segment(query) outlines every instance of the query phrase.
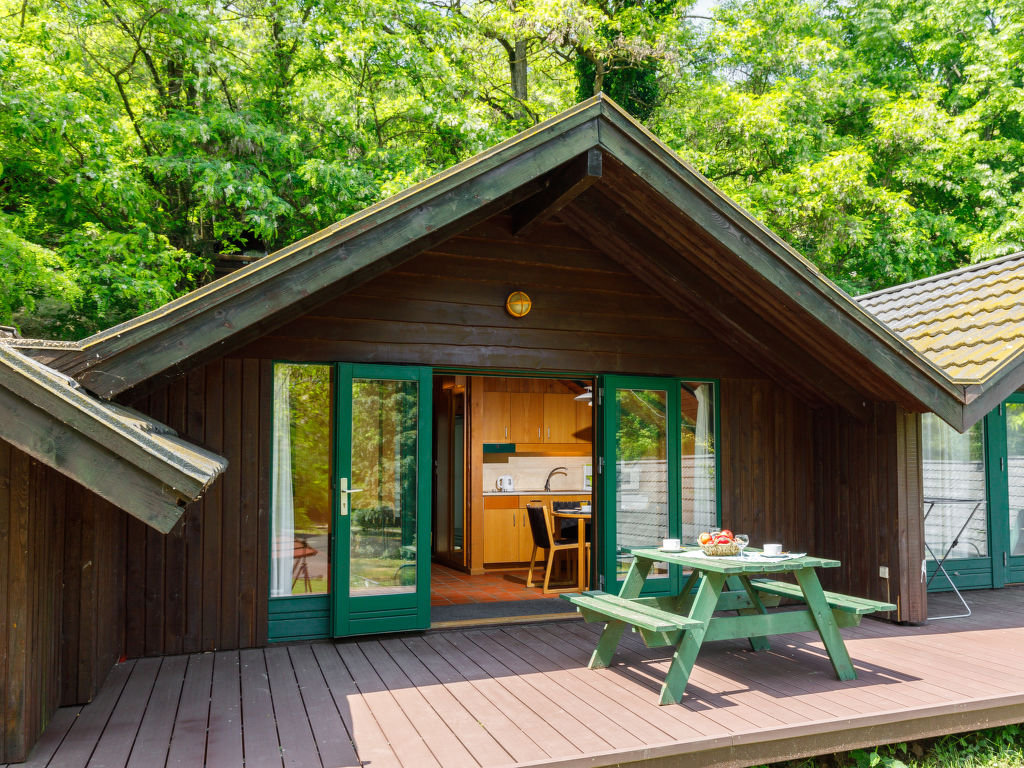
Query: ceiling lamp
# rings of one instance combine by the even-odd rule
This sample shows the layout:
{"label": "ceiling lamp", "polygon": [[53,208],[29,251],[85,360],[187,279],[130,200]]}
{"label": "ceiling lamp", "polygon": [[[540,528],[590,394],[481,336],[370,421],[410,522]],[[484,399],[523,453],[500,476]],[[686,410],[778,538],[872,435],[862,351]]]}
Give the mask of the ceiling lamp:
{"label": "ceiling lamp", "polygon": [[585,402],[592,407],[593,403],[593,397],[592,386],[587,385],[584,392],[574,397],[575,401]]}

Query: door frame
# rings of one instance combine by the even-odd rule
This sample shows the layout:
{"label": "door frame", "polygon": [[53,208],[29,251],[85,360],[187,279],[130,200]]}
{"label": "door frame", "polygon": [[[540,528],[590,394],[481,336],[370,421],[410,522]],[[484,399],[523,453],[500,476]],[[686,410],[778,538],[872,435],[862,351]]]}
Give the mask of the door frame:
{"label": "door frame", "polygon": [[[269,597],[269,567],[268,572],[268,642],[282,642],[380,632],[424,629],[430,626],[430,512],[433,481],[431,466],[432,394],[432,371],[431,367],[276,360],[271,365],[271,377],[274,365],[321,365],[330,368],[331,388],[329,403],[332,413],[330,488],[331,497],[330,578],[327,594]],[[341,475],[343,442],[351,431],[351,400],[350,385],[353,372],[357,377],[400,377],[419,381],[418,421],[416,563],[417,588],[415,592],[386,597],[401,598],[360,606],[356,612],[347,611],[336,587],[340,583],[342,548],[347,572],[348,550],[346,537],[343,545],[338,522],[340,510],[337,480]],[[273,537],[267,537],[267,558],[273,558]],[[269,477],[270,498],[273,498],[273,477]],[[349,396],[342,408],[345,391]],[[343,376],[347,377],[348,385],[343,386]]]}
{"label": "door frame", "polygon": [[[1013,555],[1010,551],[1010,534],[1008,476],[1008,448],[1006,422],[1008,404],[1024,404],[1024,394],[1013,394],[983,417],[983,431],[988,557],[971,557],[946,560],[944,566],[957,589],[1001,588],[1007,584],[1024,582],[1024,555]],[[930,592],[951,591],[951,587],[941,574],[932,579],[935,569],[935,560],[927,563],[927,579],[931,581]]]}
{"label": "door frame", "polygon": [[[431,499],[433,483],[432,460],[432,407],[433,379],[430,367],[374,364],[337,363],[334,395],[335,417],[334,458],[332,474],[332,521],[333,543],[330,598],[332,636],[337,637],[396,631],[409,631],[430,628],[430,561]],[[350,534],[352,518],[350,501],[342,498],[342,479],[351,483],[352,401],[352,384],[355,379],[395,380],[416,382],[418,387],[417,420],[415,563],[416,582],[414,591],[394,594],[350,596],[347,582],[350,569]]]}
{"label": "door frame", "polygon": [[[600,525],[594,528],[598,545],[596,558],[599,585],[602,590],[617,592],[622,582],[617,571],[617,491],[614,467],[618,409],[614,393],[616,389],[652,389],[667,391],[666,447],[667,455],[669,507],[669,536],[679,538],[682,533],[681,418],[681,390],[684,382],[712,383],[714,393],[712,405],[715,472],[715,523],[721,525],[721,495],[720,384],[718,380],[693,377],[632,376],[617,374],[602,374],[598,380],[597,406],[599,410],[595,423],[601,425],[595,438],[599,473],[601,493]],[[682,588],[683,578],[682,568],[670,566],[669,578],[657,580],[648,579],[644,587],[644,595],[676,594]]]}

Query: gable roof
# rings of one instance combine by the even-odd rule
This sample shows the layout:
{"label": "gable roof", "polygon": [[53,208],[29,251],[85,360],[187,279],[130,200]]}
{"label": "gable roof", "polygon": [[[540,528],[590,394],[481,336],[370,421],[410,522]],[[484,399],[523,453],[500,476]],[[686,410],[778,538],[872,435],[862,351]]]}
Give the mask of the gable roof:
{"label": "gable roof", "polygon": [[[724,300],[744,319],[729,326],[735,344],[743,346],[762,364],[796,377],[805,366],[775,363],[773,345],[786,344],[797,361],[821,362],[829,371],[809,384],[819,391],[847,389],[846,407],[858,409],[869,392],[916,410],[931,410],[960,430],[965,427],[966,390],[824,276],[814,266],[748,214],[609,99],[599,95],[417,185],[149,313],[85,339],[72,349],[52,354],[52,364],[103,397],[111,397],[149,379],[173,376],[209,358],[239,347],[303,311],[339,295],[499,211],[540,201],[557,211],[574,193],[582,196],[562,212],[616,256],[637,269],[654,286],[714,313],[722,303],[689,286],[702,280],[707,288],[725,287]],[[588,159],[584,173],[593,173],[593,152],[607,159],[605,179],[586,190],[586,183],[569,184],[562,195],[553,194],[582,157]],[[647,238],[643,249],[632,246],[626,231]]]}
{"label": "gable roof", "polygon": [[923,355],[948,374],[951,380],[964,387],[974,409],[989,410],[1024,383],[1024,251],[858,297],[858,302],[885,323]]}
{"label": "gable roof", "polygon": [[86,487],[163,533],[170,531],[181,516],[185,504],[199,497],[228,464],[225,459],[180,439],[172,429],[130,409],[99,400],[85,393],[77,382],[28,357],[6,343],[0,341],[0,438]]}

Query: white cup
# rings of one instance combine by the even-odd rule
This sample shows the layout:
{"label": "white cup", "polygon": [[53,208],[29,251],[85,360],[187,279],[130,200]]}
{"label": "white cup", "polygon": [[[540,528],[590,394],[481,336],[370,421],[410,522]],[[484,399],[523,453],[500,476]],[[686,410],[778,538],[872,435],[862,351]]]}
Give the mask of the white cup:
{"label": "white cup", "polygon": [[669,538],[663,540],[663,549],[681,549],[681,543],[680,539],[676,538]]}
{"label": "white cup", "polygon": [[765,543],[763,546],[763,553],[766,555],[782,555],[782,544],[778,543]]}
{"label": "white cup", "polygon": [[589,504],[582,504],[581,507],[581,512],[584,513],[590,513],[591,511],[591,505]]}

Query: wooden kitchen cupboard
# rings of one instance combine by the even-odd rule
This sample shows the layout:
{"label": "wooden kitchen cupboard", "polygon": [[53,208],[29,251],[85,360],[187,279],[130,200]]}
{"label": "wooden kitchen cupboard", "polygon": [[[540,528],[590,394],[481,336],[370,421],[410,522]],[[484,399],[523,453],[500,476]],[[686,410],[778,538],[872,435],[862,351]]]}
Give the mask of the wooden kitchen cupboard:
{"label": "wooden kitchen cupboard", "polygon": [[511,443],[543,443],[545,395],[541,393],[519,392],[509,393],[510,401],[510,427]]}
{"label": "wooden kitchen cupboard", "polygon": [[482,395],[483,405],[483,416],[482,443],[507,443],[512,441],[510,425],[510,392],[484,391]]}

